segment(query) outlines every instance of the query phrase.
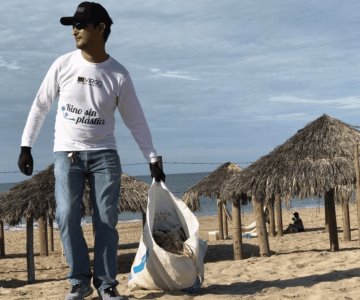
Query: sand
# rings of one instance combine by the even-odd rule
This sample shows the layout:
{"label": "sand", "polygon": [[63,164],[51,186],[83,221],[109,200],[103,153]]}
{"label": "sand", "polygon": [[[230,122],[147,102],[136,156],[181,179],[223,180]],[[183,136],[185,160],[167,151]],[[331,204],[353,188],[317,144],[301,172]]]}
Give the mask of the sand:
{"label": "sand", "polygon": [[[356,206],[351,206],[352,241],[348,242],[343,241],[341,210],[337,210],[340,252],[329,252],[330,245],[328,233],[324,229],[324,208],[300,209],[298,210],[306,228],[306,232],[286,235],[282,237],[269,237],[271,253],[271,257],[260,257],[257,238],[243,239],[245,259],[233,261],[231,226],[228,240],[208,241],[208,250],[205,260],[205,280],[201,289],[197,294],[189,295],[179,292],[171,293],[155,291],[144,291],[130,292],[127,286],[127,279],[132,261],[135,255],[141,233],[141,222],[119,223],[118,227],[121,241],[118,252],[119,290],[122,294],[139,299],[266,299],[360,299],[360,251],[356,218]],[[0,260],[0,299],[63,299],[69,287],[66,277],[68,270],[62,255],[58,232],[55,232],[55,251],[50,253],[48,257],[40,257],[37,234],[35,230],[35,249],[36,281],[33,285],[27,283],[25,247],[25,231],[5,231],[6,252],[7,257]],[[208,232],[217,229],[217,217],[199,217],[201,239],[208,239]],[[93,243],[91,226],[87,225],[83,229],[92,255],[92,247]],[[291,219],[293,209],[283,210],[284,228]],[[242,214],[243,224],[248,224],[254,219],[252,214]],[[98,299],[96,292],[89,299]]]}

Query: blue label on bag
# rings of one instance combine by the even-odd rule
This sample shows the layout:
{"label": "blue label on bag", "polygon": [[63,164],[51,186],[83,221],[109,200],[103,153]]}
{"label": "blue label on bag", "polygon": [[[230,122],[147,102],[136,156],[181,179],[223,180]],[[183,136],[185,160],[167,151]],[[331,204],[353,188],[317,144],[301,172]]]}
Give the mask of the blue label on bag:
{"label": "blue label on bag", "polygon": [[187,288],[181,290],[184,292],[190,294],[198,292],[201,287],[203,281],[200,276],[198,276],[195,281],[195,282],[192,287]]}
{"label": "blue label on bag", "polygon": [[135,274],[142,271],[144,268],[149,255],[149,252],[148,247],[146,251],[146,252],[141,259],[141,261],[137,266],[136,264],[133,268],[133,271]]}

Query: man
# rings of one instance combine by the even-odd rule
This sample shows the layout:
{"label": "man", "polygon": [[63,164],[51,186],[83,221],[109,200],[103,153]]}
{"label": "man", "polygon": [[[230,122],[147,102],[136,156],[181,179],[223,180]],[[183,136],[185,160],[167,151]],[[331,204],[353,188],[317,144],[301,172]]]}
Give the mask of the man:
{"label": "man", "polygon": [[[52,64],[42,83],[31,108],[22,137],[20,154],[18,164],[21,171],[27,175],[32,175],[33,165],[31,149],[53,102],[58,98],[54,143],[54,171],[55,175],[56,217],[60,229],[61,237],[70,271],[69,276],[71,287],[65,299],[69,300],[82,299],[92,294],[91,279],[101,298],[105,300],[116,299],[126,299],[118,294],[116,287],[118,234],[116,227],[118,216],[118,203],[120,188],[120,178],[121,168],[114,135],[115,109],[119,111],[124,122],[129,129],[150,165],[151,176],[157,181],[165,181],[165,175],[159,166],[149,129],[128,72],[125,68],[106,52],[105,44],[109,35],[112,21],[107,12],[100,4],[92,2],[82,2],[77,8],[74,16],[60,18],[61,24],[72,26],[77,50],[61,56]],[[87,246],[81,228],[81,204],[83,196],[84,185],[86,178],[89,182],[93,212],[93,221],[95,229],[94,264],[93,274],[91,271]]]}
{"label": "man", "polygon": [[298,212],[294,212],[293,216],[295,216],[292,219],[293,223],[290,223],[286,229],[285,229],[284,233],[291,233],[304,232],[304,227],[302,219],[299,217],[299,213]]}

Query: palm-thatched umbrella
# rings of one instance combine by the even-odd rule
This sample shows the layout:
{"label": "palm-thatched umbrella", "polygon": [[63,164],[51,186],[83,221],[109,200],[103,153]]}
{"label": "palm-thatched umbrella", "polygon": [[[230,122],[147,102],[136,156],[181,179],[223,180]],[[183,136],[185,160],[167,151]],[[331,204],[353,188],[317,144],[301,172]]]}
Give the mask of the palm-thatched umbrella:
{"label": "palm-thatched umbrella", "polygon": [[[220,192],[228,179],[234,174],[241,172],[241,168],[237,165],[228,161],[222,165],[185,191],[183,196],[183,200],[192,211],[196,210],[200,208],[200,197],[209,197],[218,200],[218,222],[220,237],[224,239],[223,223],[226,225],[225,231],[227,231],[227,217],[224,213],[226,206],[225,207],[226,198],[220,198]],[[232,218],[234,231],[233,237],[234,249],[234,255],[235,259],[239,259],[242,257],[241,248],[241,225],[240,200],[245,203],[246,201],[245,197],[240,196],[233,200]],[[225,216],[225,222],[223,221]]]}
{"label": "palm-thatched umbrella", "polygon": [[49,166],[49,167],[35,175],[30,179],[24,181],[11,188],[8,192],[5,193],[0,204],[1,213],[0,218],[12,225],[19,223],[24,216],[26,218],[31,217],[35,219],[51,217],[52,219],[54,216],[56,206],[54,196],[54,185],[53,166]]}
{"label": "palm-thatched umbrella", "polygon": [[[53,169],[51,166],[35,175],[30,179],[24,181],[18,184],[5,193],[0,203],[0,219],[12,225],[19,223],[23,217],[26,219],[26,240],[28,271],[28,279],[29,283],[35,282],[35,271],[33,255],[33,220],[36,219],[39,221],[40,249],[40,255],[48,255],[47,228],[46,220],[49,218],[51,224],[54,217],[55,208],[54,191],[54,177],[50,175],[53,174]],[[52,247],[53,250],[53,235],[51,235]]]}
{"label": "palm-thatched umbrella", "polygon": [[[32,284],[35,280],[35,274],[33,244],[33,222],[34,218],[40,220],[46,220],[48,217],[53,218],[55,209],[55,204],[52,185],[53,187],[53,181],[49,175],[49,167],[45,170],[35,175],[31,178],[16,185],[3,195],[0,204],[0,220],[8,222],[11,226],[21,221],[22,217],[26,218],[26,245],[28,274],[28,282]],[[46,235],[40,239],[41,254],[46,240]],[[42,233],[42,228],[38,230]]]}
{"label": "palm-thatched umbrella", "polygon": [[[35,175],[32,178],[22,182],[12,188],[6,193],[3,196],[0,203],[0,220],[5,221],[12,225],[19,223],[24,216],[27,220],[27,246],[28,268],[28,281],[33,283],[35,279],[33,259],[33,219],[38,219],[40,228],[40,220],[54,219],[56,207],[55,198],[55,188],[54,167],[52,163],[49,167]],[[121,187],[121,201],[119,201],[119,211],[142,212],[146,211],[147,196],[149,185],[123,173],[121,177],[122,182]],[[88,187],[86,186],[84,196],[84,213],[91,212],[91,207],[89,197]],[[46,239],[44,243],[41,237],[41,244],[46,244],[47,248],[46,232],[41,236]]]}
{"label": "palm-thatched umbrella", "polygon": [[[55,188],[54,167],[53,164],[44,170],[35,175],[30,179],[24,181],[11,188],[8,192],[4,194],[3,199],[0,203],[0,219],[4,220],[13,225],[21,221],[21,217],[32,217],[36,219],[49,217],[54,218],[56,206],[55,199]],[[135,178],[123,173],[121,176],[121,201],[119,201],[119,211],[130,212],[142,212],[146,211],[147,195],[149,189],[149,185]],[[86,214],[91,213],[91,209],[88,209],[89,205],[89,189],[88,184],[86,184],[84,196],[84,201],[86,209]]]}
{"label": "palm-thatched umbrella", "polygon": [[352,188],[356,177],[354,165],[354,148],[360,141],[360,132],[351,126],[325,114],[303,128],[281,145],[268,154],[262,157],[238,174],[234,174],[222,191],[222,197],[232,199],[243,193],[251,195],[255,202],[261,203],[276,196],[281,197],[287,201],[295,197],[301,198],[319,197],[325,194],[325,205],[329,204],[329,218],[333,219],[331,231],[329,227],[331,250],[337,250],[338,246],[337,238],[335,208],[332,207],[334,190],[338,187],[347,188]]}
{"label": "palm-thatched umbrella", "polygon": [[192,211],[200,209],[200,197],[207,197],[215,199],[220,199],[219,196],[221,190],[225,182],[230,178],[232,174],[241,172],[241,168],[237,165],[230,162],[226,162],[219,167],[215,170],[203,178],[198,182],[186,190],[183,196],[183,200]]}

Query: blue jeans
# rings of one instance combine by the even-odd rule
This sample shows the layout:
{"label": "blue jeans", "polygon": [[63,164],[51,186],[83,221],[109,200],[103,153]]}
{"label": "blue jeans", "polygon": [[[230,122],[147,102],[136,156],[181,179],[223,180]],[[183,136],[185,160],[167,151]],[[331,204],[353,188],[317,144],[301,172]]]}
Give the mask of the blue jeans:
{"label": "blue jeans", "polygon": [[56,201],[56,219],[58,224],[66,258],[70,269],[69,276],[71,284],[89,284],[92,276],[88,250],[81,226],[83,193],[86,178],[88,178],[90,189],[90,198],[93,210],[93,223],[95,235],[94,256],[94,286],[101,290],[119,283],[116,281],[117,269],[117,259],[118,233],[116,227],[118,220],[118,206],[120,193],[121,169],[119,157],[115,150],[101,150],[97,151],[81,151],[74,154],[72,160],[68,156],[69,152],[54,152],[55,191]]}

